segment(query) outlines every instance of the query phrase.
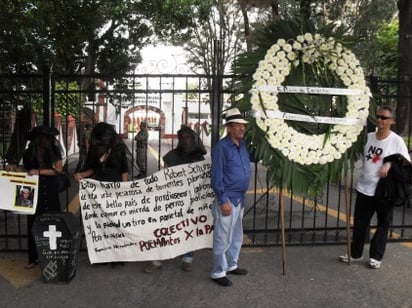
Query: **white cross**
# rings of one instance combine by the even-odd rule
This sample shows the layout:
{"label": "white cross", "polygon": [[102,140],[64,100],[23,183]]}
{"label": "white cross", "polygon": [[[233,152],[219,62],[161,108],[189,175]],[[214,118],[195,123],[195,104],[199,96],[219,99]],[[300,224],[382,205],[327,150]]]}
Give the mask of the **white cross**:
{"label": "white cross", "polygon": [[58,237],[62,237],[62,233],[60,231],[56,231],[56,225],[49,225],[49,231],[44,231],[43,234],[44,237],[49,237],[49,241],[50,249],[52,250],[56,250],[57,248],[57,239]]}

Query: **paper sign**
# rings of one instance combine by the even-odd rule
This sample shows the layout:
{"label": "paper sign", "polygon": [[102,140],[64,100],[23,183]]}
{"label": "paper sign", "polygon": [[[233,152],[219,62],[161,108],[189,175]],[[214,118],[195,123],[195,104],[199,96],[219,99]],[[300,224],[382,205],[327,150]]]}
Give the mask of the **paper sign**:
{"label": "paper sign", "polygon": [[39,180],[37,175],[30,176],[26,173],[18,172],[12,172],[0,171],[0,197],[1,195],[0,209],[12,211],[18,214],[34,214],[36,210],[38,193],[38,184]]}

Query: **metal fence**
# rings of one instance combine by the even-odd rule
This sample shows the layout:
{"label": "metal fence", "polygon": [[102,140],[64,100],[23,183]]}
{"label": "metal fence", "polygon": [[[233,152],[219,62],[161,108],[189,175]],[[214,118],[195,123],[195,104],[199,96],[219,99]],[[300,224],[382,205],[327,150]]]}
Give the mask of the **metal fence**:
{"label": "metal fence", "polygon": [[[65,168],[71,175],[76,168],[79,152],[78,146],[80,135],[85,124],[103,121],[113,124],[129,149],[130,179],[139,174],[135,162],[135,143],[133,139],[140,121],[147,120],[150,130],[148,173],[154,172],[162,168],[162,156],[176,145],[176,133],[181,125],[187,125],[198,131],[209,152],[214,142],[221,132],[219,111],[232,104],[233,96],[232,84],[235,76],[178,75],[131,75],[123,76],[83,75],[67,76],[48,73],[40,75],[0,75],[0,170],[5,168],[7,162],[6,153],[12,138],[18,138],[16,153],[20,153],[25,147],[24,135],[27,128],[44,123],[56,126],[61,132],[60,137],[67,153]],[[352,214],[355,194],[353,187],[361,166],[357,164],[350,174],[346,188],[343,181],[326,185],[322,195],[315,200],[302,198],[290,193],[281,193],[267,182],[265,167],[255,162],[244,219],[245,245],[252,246],[267,245],[279,245],[281,241],[281,223],[280,200],[284,205],[284,225],[286,245],[343,244],[347,241],[345,202],[350,204]],[[0,251],[25,250],[27,237],[26,217],[0,210]],[[411,207],[407,206],[396,208],[390,233],[390,241],[408,241],[412,240]],[[74,182],[72,187],[60,196],[65,210],[74,212],[78,210],[75,200],[77,188]],[[375,91],[379,91],[381,101],[389,103],[396,98],[396,94],[382,91],[389,83],[373,80]]]}

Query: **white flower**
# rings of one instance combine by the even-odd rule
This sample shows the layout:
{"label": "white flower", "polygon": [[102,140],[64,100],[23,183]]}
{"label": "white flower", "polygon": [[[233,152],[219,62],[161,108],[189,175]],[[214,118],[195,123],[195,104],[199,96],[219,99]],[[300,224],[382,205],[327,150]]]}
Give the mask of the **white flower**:
{"label": "white flower", "polygon": [[277,59],[282,59],[286,58],[286,54],[285,51],[279,51],[276,55]]}
{"label": "white flower", "polygon": [[283,50],[287,53],[292,51],[292,46],[290,44],[286,44],[282,46]]}
{"label": "white flower", "polygon": [[297,41],[294,41],[292,45],[293,49],[297,51],[301,50],[302,48],[302,44]]}
{"label": "white flower", "polygon": [[270,78],[271,76],[270,72],[269,72],[266,70],[261,73],[261,78],[265,79],[266,80]]}
{"label": "white flower", "polygon": [[291,51],[291,53],[290,51],[287,55],[287,59],[291,61],[295,60],[297,57],[296,53]]}
{"label": "white flower", "polygon": [[279,45],[275,44],[273,45],[272,45],[270,49],[269,49],[267,53],[274,54],[272,55],[276,54],[277,51],[281,49],[280,48]]}
{"label": "white flower", "polygon": [[311,56],[307,54],[304,54],[302,58],[302,61],[305,63],[310,63]]}
{"label": "white flower", "polygon": [[307,42],[311,42],[313,39],[313,37],[311,33],[306,33],[304,34],[304,38]]}
{"label": "white flower", "polygon": [[278,39],[277,44],[277,45],[281,47],[286,44],[286,41],[283,39]]}

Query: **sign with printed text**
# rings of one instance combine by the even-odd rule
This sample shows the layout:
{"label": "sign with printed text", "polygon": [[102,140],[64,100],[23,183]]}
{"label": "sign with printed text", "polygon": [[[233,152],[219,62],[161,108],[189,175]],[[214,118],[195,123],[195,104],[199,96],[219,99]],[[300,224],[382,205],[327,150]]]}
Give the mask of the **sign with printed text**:
{"label": "sign with printed text", "polygon": [[37,175],[31,176],[26,173],[20,172],[12,172],[0,171],[0,197],[1,195],[0,209],[12,211],[18,214],[27,214],[31,215],[35,213],[37,204],[38,190],[38,184],[39,180]]}
{"label": "sign with printed text", "polygon": [[137,261],[170,259],[188,252],[212,247],[213,220],[211,211],[214,195],[210,182],[211,163],[209,159],[199,162],[181,165],[163,169],[141,180],[126,182],[100,182],[95,180],[87,179],[80,181],[79,197],[84,229],[90,262],[95,263],[119,261]]}

